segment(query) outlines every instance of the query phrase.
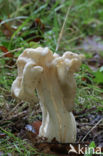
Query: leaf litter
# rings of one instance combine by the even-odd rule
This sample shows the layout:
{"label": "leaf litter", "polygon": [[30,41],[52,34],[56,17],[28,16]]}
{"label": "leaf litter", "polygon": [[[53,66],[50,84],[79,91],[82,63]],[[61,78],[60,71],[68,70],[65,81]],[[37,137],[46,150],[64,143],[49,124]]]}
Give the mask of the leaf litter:
{"label": "leaf litter", "polygon": [[[27,106],[26,105],[24,111],[20,112],[20,113],[15,111],[10,114],[11,115],[7,114],[6,118],[4,114],[3,116],[1,111],[0,126],[0,127],[7,128],[9,128],[14,135],[23,139],[27,139],[29,143],[30,141],[35,149],[36,147],[39,152],[43,152],[47,154],[61,155],[61,156],[68,155],[68,152],[70,148],[70,144],[62,144],[57,142],[55,138],[49,143],[47,142],[47,138],[38,137],[39,129],[42,121],[37,119],[39,118],[37,117],[34,122],[29,121],[29,115],[30,111],[29,111]],[[79,112],[75,111],[72,113],[74,113],[77,124],[77,139],[75,144],[73,144],[76,149],[78,145],[79,142],[84,148],[84,146],[86,143],[89,147],[90,142],[94,141],[96,144],[96,146],[102,147],[103,143],[103,121],[96,126],[88,135],[84,140],[83,139],[86,135],[91,128],[100,120],[103,119],[103,115],[101,111],[100,112],[96,112],[96,107],[94,107],[90,109],[85,109]],[[0,138],[4,138],[6,137],[5,133],[0,132]],[[37,114],[41,116],[41,113],[40,108],[37,107]],[[24,104],[22,101],[21,106]],[[35,113],[32,115],[35,115],[36,111]],[[71,155],[73,154],[72,152]]]}

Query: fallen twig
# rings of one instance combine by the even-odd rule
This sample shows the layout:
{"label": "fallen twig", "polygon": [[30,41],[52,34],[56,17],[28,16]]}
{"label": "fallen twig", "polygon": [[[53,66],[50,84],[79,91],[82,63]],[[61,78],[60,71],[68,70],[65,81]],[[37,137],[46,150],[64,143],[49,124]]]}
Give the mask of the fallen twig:
{"label": "fallen twig", "polygon": [[96,110],[96,106],[93,107],[89,109],[85,108],[82,110],[78,112],[77,113],[74,109],[73,113],[75,116],[84,115],[84,113],[87,114],[85,113],[89,113],[95,110]]}
{"label": "fallen twig", "polygon": [[64,28],[68,17],[71,7],[72,6],[69,6],[65,17],[64,22],[61,29],[58,40],[56,48],[56,51],[58,51],[58,50],[62,36],[63,36]]}
{"label": "fallen twig", "polygon": [[26,19],[29,17],[27,16],[17,16],[19,17],[11,18],[7,19],[1,22],[0,21],[0,26],[4,24],[15,20]]}
{"label": "fallen twig", "polygon": [[88,132],[83,138],[81,142],[83,142],[88,135],[94,130],[101,121],[103,121],[103,118],[99,120]]}
{"label": "fallen twig", "polygon": [[18,103],[9,113],[8,116],[11,116],[12,113],[15,112],[16,109],[22,104],[24,103],[22,102]]}
{"label": "fallen twig", "polygon": [[[15,52],[23,49],[23,47],[21,48],[19,48],[6,52],[6,55],[10,53],[14,53]],[[1,58],[5,56],[5,53],[3,53],[0,57]]]}

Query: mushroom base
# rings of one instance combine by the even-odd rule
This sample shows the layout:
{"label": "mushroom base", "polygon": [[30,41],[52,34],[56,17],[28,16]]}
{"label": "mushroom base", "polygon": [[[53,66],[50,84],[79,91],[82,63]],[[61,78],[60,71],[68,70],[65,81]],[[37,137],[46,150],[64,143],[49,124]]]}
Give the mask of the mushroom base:
{"label": "mushroom base", "polygon": [[39,136],[41,137],[45,137],[49,139],[46,141],[50,142],[55,138],[58,142],[63,143],[74,143],[76,140],[76,124],[74,116],[72,113],[73,112],[65,112],[64,117],[62,113],[61,119],[63,119],[60,124],[59,121],[53,121],[52,118],[49,117],[49,113],[46,118],[45,123],[43,122],[41,126],[39,132]]}

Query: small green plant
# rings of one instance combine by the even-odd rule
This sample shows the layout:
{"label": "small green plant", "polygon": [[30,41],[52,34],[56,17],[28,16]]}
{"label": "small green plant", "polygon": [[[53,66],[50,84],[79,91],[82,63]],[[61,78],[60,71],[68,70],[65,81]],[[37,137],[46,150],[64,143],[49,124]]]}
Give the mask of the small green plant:
{"label": "small green plant", "polygon": [[0,139],[0,152],[1,152],[6,155],[7,154],[21,155],[20,156],[24,155],[26,156],[39,154],[38,155],[40,154],[35,150],[37,149],[34,148],[28,143],[24,140],[21,140],[21,139],[17,137],[8,130],[2,129],[0,126],[0,133],[3,133],[4,136],[5,134],[4,139]]}
{"label": "small green plant", "polygon": [[103,84],[103,66],[100,68],[95,72],[94,73],[95,79],[94,77],[94,82],[98,83],[96,84],[101,84],[99,83]]}
{"label": "small green plant", "polygon": [[[89,154],[85,154],[84,156],[92,156],[94,154],[92,149],[95,149],[96,146],[94,141],[92,141],[89,146],[90,149]],[[88,151],[85,152],[88,153]]]}

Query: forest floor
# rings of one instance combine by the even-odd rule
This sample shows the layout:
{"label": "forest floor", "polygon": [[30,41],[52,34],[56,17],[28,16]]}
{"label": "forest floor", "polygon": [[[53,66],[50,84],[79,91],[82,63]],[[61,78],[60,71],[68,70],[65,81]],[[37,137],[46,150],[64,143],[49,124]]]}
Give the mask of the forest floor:
{"label": "forest floor", "polygon": [[[77,124],[77,139],[74,145],[77,149],[78,142],[83,145],[87,145],[94,148],[98,146],[103,148],[103,19],[103,8],[102,10],[103,0],[80,1],[82,0],[75,1],[71,0],[67,1],[66,0],[60,1],[51,0],[45,1],[46,0],[41,1],[39,0],[34,2],[33,0],[19,1],[21,0],[1,0],[0,3],[0,155],[14,156],[18,155],[22,156],[43,155],[68,155],[69,144],[60,144],[54,140],[49,145],[46,141],[42,143],[38,142],[37,135],[42,119],[42,114],[38,103],[33,106],[30,106],[30,103],[14,99],[11,95],[11,86],[13,81],[17,75],[17,69],[16,62],[17,58],[22,52],[26,48],[35,48],[39,46],[43,47],[47,46],[54,52],[56,52],[61,55],[66,51],[72,51],[72,52],[85,55],[85,59],[82,64],[79,72],[74,75],[77,83],[77,88],[75,102],[75,107],[73,111]],[[35,128],[36,133],[32,132]],[[67,13],[68,17],[66,18]]]}

